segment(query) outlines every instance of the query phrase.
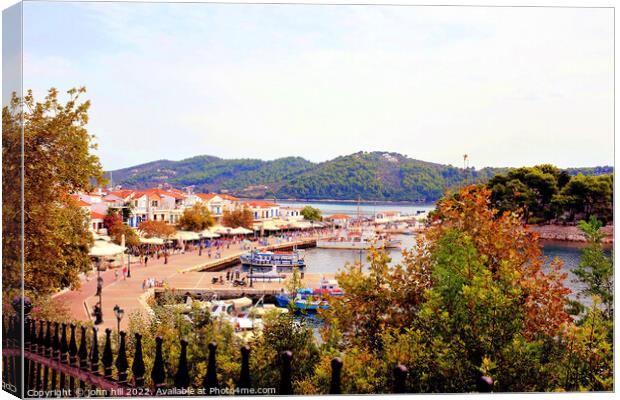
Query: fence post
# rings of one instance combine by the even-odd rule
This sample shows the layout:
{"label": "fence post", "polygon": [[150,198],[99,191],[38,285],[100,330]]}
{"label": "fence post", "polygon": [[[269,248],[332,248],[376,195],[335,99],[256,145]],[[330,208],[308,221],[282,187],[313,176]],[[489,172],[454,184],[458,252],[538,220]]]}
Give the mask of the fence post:
{"label": "fence post", "polygon": [[[78,352],[79,364],[79,368],[84,371],[88,370],[87,369],[87,359],[88,355],[87,346],[86,327],[82,325],[80,328],[81,330],[80,340],[80,344]],[[86,395],[85,392],[86,386],[84,381],[80,379],[79,388],[80,386],[81,396],[79,397],[83,397]]]}
{"label": "fence post", "polygon": [[112,379],[112,375],[113,355],[111,345],[111,329],[107,328],[106,327],[105,332],[106,337],[102,358],[103,367],[104,371],[103,376],[108,379]]}
{"label": "fence post", "polygon": [[488,376],[482,376],[478,379],[477,383],[477,387],[479,392],[484,393],[488,393],[492,392],[493,388],[494,382],[492,378]]}
{"label": "fence post", "polygon": [[[51,358],[51,321],[47,320],[46,323],[46,329],[44,341],[43,345],[44,347],[44,351],[43,355],[47,358]],[[42,389],[46,392],[48,385],[49,371],[49,367],[46,365],[44,368],[43,382]]]}
{"label": "fence post", "polygon": [[126,383],[127,379],[127,375],[128,363],[126,355],[126,349],[125,340],[126,334],[124,331],[120,331],[119,333],[120,339],[119,337],[120,344],[117,357],[115,363],[117,369],[118,377],[118,382],[122,384]]}
{"label": "fence post", "polygon": [[[44,337],[44,320],[40,319],[39,322],[39,329],[37,338],[36,343],[37,341],[37,353],[40,355],[44,355],[45,351],[44,345],[45,340]],[[35,363],[36,367],[35,389],[40,390],[43,383],[43,379],[42,375],[43,369],[41,363]]]}
{"label": "fence post", "polygon": [[[66,322],[61,324],[62,328],[60,346],[60,362],[67,365],[67,353],[68,349],[67,336],[67,326]],[[65,382],[66,378],[65,373],[61,371],[60,375],[59,384],[59,388],[62,394],[65,389]],[[65,396],[63,393],[63,397]]]}
{"label": "fence post", "polygon": [[406,366],[402,365],[403,364],[398,364],[394,369],[394,393],[406,393],[406,382],[407,370]]}
{"label": "fence post", "polygon": [[135,386],[140,388],[144,386],[144,379],[145,367],[143,359],[142,348],[142,342],[141,344],[142,335],[139,333],[135,333],[135,341],[136,339],[134,357],[132,365],[132,370],[134,382]]}
{"label": "fence post", "polygon": [[330,389],[329,394],[341,394],[341,373],[343,362],[341,358],[336,357],[331,360],[331,365],[332,373],[331,378]]}
{"label": "fence post", "polygon": [[210,342],[208,345],[209,354],[208,359],[207,372],[204,378],[203,382],[203,386],[207,391],[206,395],[218,394],[216,393],[212,393],[211,390],[213,388],[217,388],[218,386],[216,367],[216,356],[217,344],[214,342]]}
{"label": "fence post", "polygon": [[[52,359],[57,359],[60,357],[59,352],[59,323],[55,321],[54,324],[54,335],[52,339]],[[56,389],[57,373],[56,369],[52,368],[50,387],[51,391]]]}
{"label": "fence post", "polygon": [[249,364],[249,360],[250,348],[247,346],[241,346],[241,369],[239,382],[238,386],[241,388],[249,388],[251,383],[250,380]]}
{"label": "fence post", "polygon": [[291,369],[292,351],[283,351],[281,354],[281,359],[282,363],[280,384],[279,389],[279,395],[289,395],[293,394],[292,388],[291,377]]}
{"label": "fence post", "polygon": [[97,331],[98,331],[97,327],[93,327],[92,330],[93,336],[90,359],[91,365],[91,372],[96,375],[100,374],[99,373],[99,355],[98,340]]}
{"label": "fence post", "polygon": [[180,343],[181,345],[181,349],[177,371],[174,377],[174,384],[177,389],[186,388],[189,386],[190,380],[187,363],[187,346],[188,342],[184,339],[181,339]]}
{"label": "fence post", "polygon": [[[78,367],[77,360],[77,346],[75,333],[76,327],[75,323],[71,323],[70,325],[71,333],[70,331],[69,352],[69,362],[72,367]],[[75,379],[71,374],[69,381],[70,395],[76,397],[76,390]]]}
{"label": "fence post", "polygon": [[165,367],[163,358],[162,349],[163,338],[159,335],[156,339],[156,350],[154,362],[151,372],[151,377],[154,387],[155,392],[154,395],[157,395],[157,390],[165,385],[165,377],[166,379],[165,371]]}

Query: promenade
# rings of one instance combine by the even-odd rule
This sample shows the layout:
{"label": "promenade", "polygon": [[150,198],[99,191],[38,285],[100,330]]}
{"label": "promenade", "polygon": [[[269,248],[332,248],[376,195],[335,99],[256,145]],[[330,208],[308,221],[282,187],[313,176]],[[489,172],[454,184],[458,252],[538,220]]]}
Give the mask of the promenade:
{"label": "promenade", "polygon": [[[198,249],[186,253],[169,256],[168,263],[164,265],[164,258],[149,258],[147,266],[138,263],[136,258],[132,257],[131,270],[131,277],[125,279],[120,268],[115,270],[119,272],[116,279],[114,269],[109,269],[100,273],[103,280],[102,298],[103,324],[99,325],[100,329],[109,328],[115,329],[117,323],[113,310],[116,304],[125,311],[125,315],[121,322],[121,329],[126,328],[131,313],[145,313],[143,296],[146,292],[143,288],[143,282],[149,278],[153,278],[158,281],[165,281],[168,288],[180,291],[192,289],[216,290],[233,287],[230,283],[220,284],[212,284],[212,277],[225,276],[226,271],[214,272],[199,272],[204,269],[219,263],[219,259],[209,258],[205,249],[200,256]],[[96,295],[96,271],[91,271],[88,280],[83,280],[80,288],[76,290],[66,291],[55,296],[53,301],[62,302],[69,308],[72,318],[83,321],[93,319],[91,315],[93,308],[99,299]],[[248,251],[243,249],[241,244],[231,244],[229,248],[224,247],[221,251],[221,258],[236,257]],[[304,285],[316,287],[323,276],[331,278],[334,274],[318,274],[308,271],[304,278]],[[286,282],[254,282],[253,290],[279,290]],[[281,242],[293,245],[297,242],[305,242],[316,237],[306,237],[294,238],[291,242]],[[275,246],[276,242],[272,237],[269,241],[269,246]],[[245,287],[243,291],[250,293],[252,289]],[[268,246],[257,246],[258,251]]]}

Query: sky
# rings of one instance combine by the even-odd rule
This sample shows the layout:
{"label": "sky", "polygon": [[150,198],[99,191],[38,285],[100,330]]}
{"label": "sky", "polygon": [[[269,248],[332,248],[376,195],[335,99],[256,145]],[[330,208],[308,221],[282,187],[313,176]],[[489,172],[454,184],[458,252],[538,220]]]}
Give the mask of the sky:
{"label": "sky", "polygon": [[394,151],[417,159],[460,166],[466,153],[472,166],[517,166],[550,163],[563,167],[613,165],[613,9],[436,7],[126,3],[73,3],[27,2],[24,6],[24,88],[32,88],[40,98],[51,85],[63,91],[74,86],[86,86],[92,103],[88,128],[97,138],[98,154],[106,171],[160,159],[176,160],[206,154],[226,158],[250,158],[271,159],[296,155],[317,162],[360,151]]}

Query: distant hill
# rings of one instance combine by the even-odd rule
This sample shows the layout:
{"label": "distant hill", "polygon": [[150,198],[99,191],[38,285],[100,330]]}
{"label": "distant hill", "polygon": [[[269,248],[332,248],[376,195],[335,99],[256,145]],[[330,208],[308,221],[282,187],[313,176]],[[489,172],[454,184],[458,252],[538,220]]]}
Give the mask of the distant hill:
{"label": "distant hill", "polygon": [[[509,168],[484,168],[479,170],[462,168],[412,159],[398,153],[382,152],[359,152],[320,163],[314,163],[299,157],[289,157],[268,161],[253,159],[223,159],[211,156],[198,156],[179,161],[160,160],[123,169],[112,171],[113,184],[138,189],[167,184],[176,187],[195,186],[195,191],[214,192],[227,192],[241,197],[291,199],[375,200],[382,201],[436,201],[446,189],[455,188],[466,183],[485,182],[497,173],[506,172]],[[570,169],[569,173],[599,174],[613,172],[613,167],[595,167],[597,168]]]}

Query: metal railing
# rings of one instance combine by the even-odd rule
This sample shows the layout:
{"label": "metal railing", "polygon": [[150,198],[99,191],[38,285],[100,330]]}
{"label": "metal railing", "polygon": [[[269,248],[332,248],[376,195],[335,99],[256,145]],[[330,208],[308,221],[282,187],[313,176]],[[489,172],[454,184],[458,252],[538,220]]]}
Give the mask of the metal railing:
{"label": "metal railing", "polygon": [[[20,397],[92,397],[107,396],[120,397],[125,396],[185,394],[193,380],[189,373],[187,350],[188,342],[180,338],[180,353],[174,375],[165,368],[166,363],[162,349],[163,340],[160,336],[155,339],[155,355],[150,373],[151,387],[145,387],[146,368],[142,351],[142,334],[134,333],[132,364],[128,363],[127,333],[120,330],[118,344],[113,352],[110,328],[105,330],[105,340],[102,350],[99,341],[98,329],[44,320],[26,319],[22,326],[16,316],[3,320],[3,359],[3,388]],[[208,346],[207,370],[200,388],[192,394],[218,394],[222,388],[217,377],[216,355],[217,345],[212,341]],[[293,395],[291,362],[294,355],[291,351],[284,351],[280,353],[281,359],[280,379],[277,389],[268,394]],[[240,394],[252,394],[242,389],[252,389],[250,366],[250,348],[244,345],[240,350],[241,365],[238,376],[234,378],[236,388],[241,389]],[[331,379],[329,389],[329,394],[340,394],[342,390],[341,373],[343,366],[343,360],[337,357],[331,360]],[[407,368],[403,365],[396,365],[393,370],[392,383],[392,393],[407,393]],[[491,391],[493,384],[491,378],[482,377],[479,382],[478,391]],[[23,349],[20,345],[22,327],[24,333]],[[131,379],[128,372],[131,368]]]}

